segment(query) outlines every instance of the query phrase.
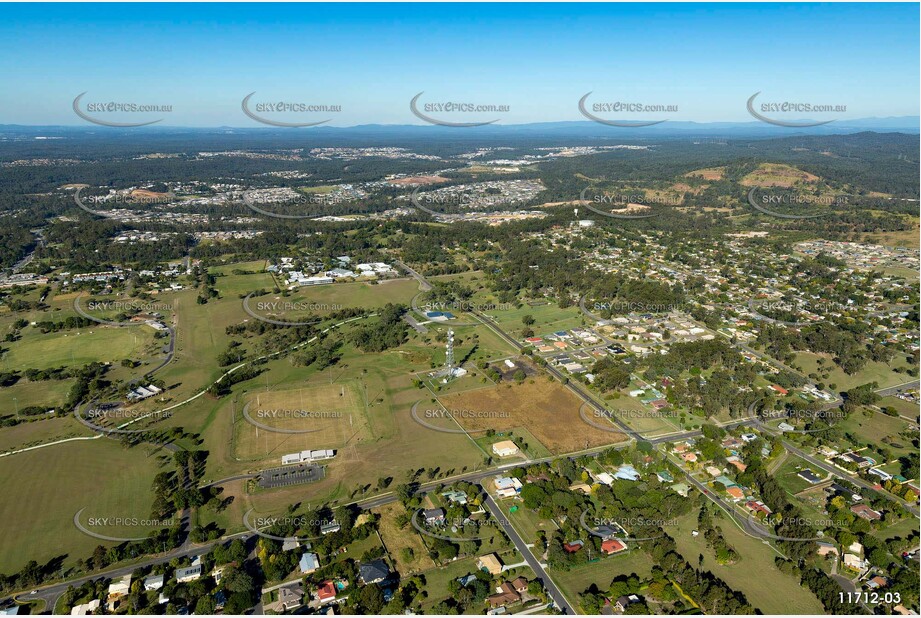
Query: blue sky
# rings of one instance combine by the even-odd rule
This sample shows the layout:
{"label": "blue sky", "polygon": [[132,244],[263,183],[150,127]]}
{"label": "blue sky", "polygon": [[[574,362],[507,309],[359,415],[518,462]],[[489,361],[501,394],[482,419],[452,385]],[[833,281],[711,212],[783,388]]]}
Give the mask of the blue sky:
{"label": "blue sky", "polygon": [[163,124],[195,126],[261,126],[241,113],[240,100],[255,90],[254,101],[280,101],[343,106],[339,114],[273,116],[289,120],[334,118],[333,125],[376,123],[421,124],[409,111],[410,98],[424,90],[423,102],[452,101],[510,106],[508,113],[450,117],[454,120],[500,119],[501,124],[582,119],[576,104],[582,95],[593,90],[591,102],[626,101],[679,106],[667,119],[702,121],[751,121],[744,102],[759,90],[764,101],[790,101],[845,105],[848,111],[821,118],[917,115],[919,107],[919,9],[917,4],[93,4],[1,4],[0,13],[0,124],[87,124],[70,109],[75,96],[87,90],[86,100],[172,105]]}

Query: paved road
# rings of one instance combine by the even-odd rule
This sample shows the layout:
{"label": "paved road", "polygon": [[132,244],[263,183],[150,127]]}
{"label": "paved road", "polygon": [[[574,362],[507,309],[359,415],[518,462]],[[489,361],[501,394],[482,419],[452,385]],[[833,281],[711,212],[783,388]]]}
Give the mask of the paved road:
{"label": "paved road", "polygon": [[902,384],[884,388],[878,390],[875,392],[882,397],[894,395],[906,390],[918,389],[921,383],[918,379],[913,381],[907,382]]}
{"label": "paved road", "polygon": [[[791,453],[807,461],[811,464],[837,477],[853,483],[860,487],[874,492],[890,500],[898,503],[917,517],[921,515],[918,506],[888,492],[877,490],[874,485],[855,475],[848,474],[841,469],[827,462],[807,453],[795,445],[784,439],[781,432],[764,424],[756,416],[752,415],[754,425],[762,432],[779,437],[781,444]],[[877,390],[878,393],[896,388],[911,388],[905,385]],[[905,384],[917,384],[917,381]]]}
{"label": "paved road", "polygon": [[395,260],[394,263],[398,266],[402,268],[410,274],[414,278],[420,283],[420,288],[424,291],[431,290],[433,286],[429,283],[425,277],[399,260]]}
{"label": "paved road", "polygon": [[[534,572],[542,581],[550,597],[558,608],[565,614],[573,615],[577,613],[552,580],[526,543],[510,524],[502,528]],[[499,506],[484,487],[485,497],[484,505],[496,520],[500,522],[507,521],[507,519]]]}

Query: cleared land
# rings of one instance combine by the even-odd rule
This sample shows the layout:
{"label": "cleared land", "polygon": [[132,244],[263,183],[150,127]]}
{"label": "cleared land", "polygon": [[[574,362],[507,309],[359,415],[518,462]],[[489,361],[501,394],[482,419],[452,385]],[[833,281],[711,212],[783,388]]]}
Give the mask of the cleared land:
{"label": "cleared land", "polygon": [[[444,396],[439,398],[447,410],[469,410],[479,414],[468,414],[459,420],[467,430],[493,429],[497,431],[506,431],[525,426],[551,453],[565,453],[622,441],[626,439],[623,434],[608,432],[589,426],[578,416],[582,401],[559,383],[545,378],[539,378],[519,384],[504,385]],[[579,428],[576,431],[560,428]]]}
{"label": "cleared land", "polygon": [[[396,518],[404,509],[400,503],[392,503],[374,510],[381,516],[379,524],[379,531],[384,544],[402,576],[418,573],[433,566],[433,562],[418,533],[408,524],[402,528],[397,525]],[[411,552],[411,556],[407,551]]]}
{"label": "cleared land", "polygon": [[757,169],[743,177],[739,184],[744,186],[767,187],[779,187],[788,188],[807,183],[814,183],[820,179],[816,176],[788,165],[768,163],[761,163]]}

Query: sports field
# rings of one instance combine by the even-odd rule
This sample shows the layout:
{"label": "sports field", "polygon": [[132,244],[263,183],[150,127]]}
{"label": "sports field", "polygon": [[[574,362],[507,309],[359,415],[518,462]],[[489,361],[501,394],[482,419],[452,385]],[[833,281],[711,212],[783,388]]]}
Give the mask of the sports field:
{"label": "sports field", "polygon": [[[90,441],[74,442],[0,458],[0,478],[4,479],[4,499],[0,501],[0,518],[4,523],[5,534],[0,535],[0,572],[9,573],[17,571],[30,559],[43,563],[57,556],[65,556],[65,564],[71,565],[79,558],[87,558],[96,546],[110,544],[76,530],[73,521],[75,513],[86,506],[81,522],[86,524],[89,518],[149,518],[153,497],[150,489],[154,476],[162,470],[171,469],[160,465],[160,457],[169,457],[161,451],[148,455],[150,451],[141,446],[126,450],[118,443],[104,438]],[[151,529],[120,526],[94,527],[97,532],[110,536],[144,537]]]}
{"label": "sports field", "polygon": [[[340,449],[348,445],[357,445],[373,437],[366,415],[361,387],[355,380],[279,391],[256,391],[241,398],[241,406],[235,419],[234,454],[238,459],[251,460],[279,458],[284,454],[309,449]],[[259,427],[256,423],[272,428]],[[248,422],[247,417],[255,422]]]}

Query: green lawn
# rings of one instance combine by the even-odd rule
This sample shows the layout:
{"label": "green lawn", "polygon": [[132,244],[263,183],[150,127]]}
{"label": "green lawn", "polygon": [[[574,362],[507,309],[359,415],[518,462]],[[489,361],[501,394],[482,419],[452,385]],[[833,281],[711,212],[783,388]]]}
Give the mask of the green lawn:
{"label": "green lawn", "polygon": [[642,578],[648,577],[651,573],[653,561],[645,552],[634,546],[630,551],[612,556],[605,556],[596,562],[587,564],[565,571],[553,570],[550,575],[569,601],[574,604],[578,604],[578,595],[586,590],[594,584],[600,590],[606,590],[614,579],[621,575],[628,575],[635,573]]}
{"label": "green lawn", "polygon": [[8,345],[9,351],[4,354],[0,363],[1,370],[43,369],[62,366],[79,367],[92,362],[110,362],[117,365],[123,359],[141,360],[153,356],[159,345],[154,343],[153,330],[145,326],[133,327],[114,327],[96,325],[89,327],[44,334],[33,328],[28,328],[23,331],[22,339]]}
{"label": "green lawn", "polygon": [[[4,500],[0,501],[0,517],[9,533],[0,535],[0,572],[9,573],[17,571],[30,559],[43,563],[56,556],[65,556],[65,565],[71,565],[79,558],[87,558],[97,545],[108,543],[84,534],[75,528],[73,518],[76,512],[86,507],[81,520],[86,525],[90,517],[149,518],[153,497],[150,488],[154,477],[161,469],[158,454],[148,456],[149,449],[140,446],[127,450],[115,441],[99,439],[90,441],[72,442],[0,458],[0,476]],[[140,537],[149,532],[149,528],[106,526],[93,529],[109,536]]]}
{"label": "green lawn", "polygon": [[562,309],[552,302],[535,306],[531,306],[525,303],[519,308],[511,307],[507,309],[491,309],[483,312],[496,321],[500,328],[511,334],[515,338],[520,340],[522,330],[526,326],[521,322],[524,316],[529,315],[533,317],[534,323],[530,327],[536,335],[541,336],[550,334],[555,331],[579,327],[583,326],[587,320],[577,306]]}
{"label": "green lawn", "polygon": [[65,402],[69,391],[76,379],[54,380],[32,382],[22,379],[14,385],[0,389],[0,408],[11,413],[17,409],[21,409],[30,406],[45,406],[52,408],[59,406]]}
{"label": "green lawn", "polygon": [[36,420],[22,423],[12,427],[4,427],[0,433],[0,452],[13,451],[67,438],[83,436],[93,436],[93,432],[70,415],[62,417],[40,417]]}
{"label": "green lawn", "polygon": [[[870,410],[857,410],[839,424],[843,431],[855,434],[864,442],[874,447],[884,447],[891,451],[894,457],[912,452],[912,436],[917,439],[917,431],[912,429],[909,423],[903,419]],[[901,448],[895,446],[891,443],[899,444]],[[881,464],[877,457],[873,457]]]}
{"label": "green lawn", "polygon": [[[793,367],[801,367],[804,374],[817,373],[826,385],[834,384],[837,391],[841,392],[871,382],[877,382],[880,388],[901,384],[911,380],[906,374],[893,371],[894,367],[907,367],[904,355],[898,355],[891,361],[891,367],[883,363],[869,361],[856,375],[848,375],[832,362],[830,355],[820,355],[809,352],[798,352]],[[826,371],[819,370],[817,362],[820,357],[824,357],[826,361],[824,365]],[[821,378],[827,371],[829,378]]]}
{"label": "green lawn", "polygon": [[900,415],[910,418],[914,418],[917,422],[921,414],[921,408],[918,404],[903,400],[894,396],[889,396],[881,399],[877,405],[882,408],[891,407],[896,409]]}

